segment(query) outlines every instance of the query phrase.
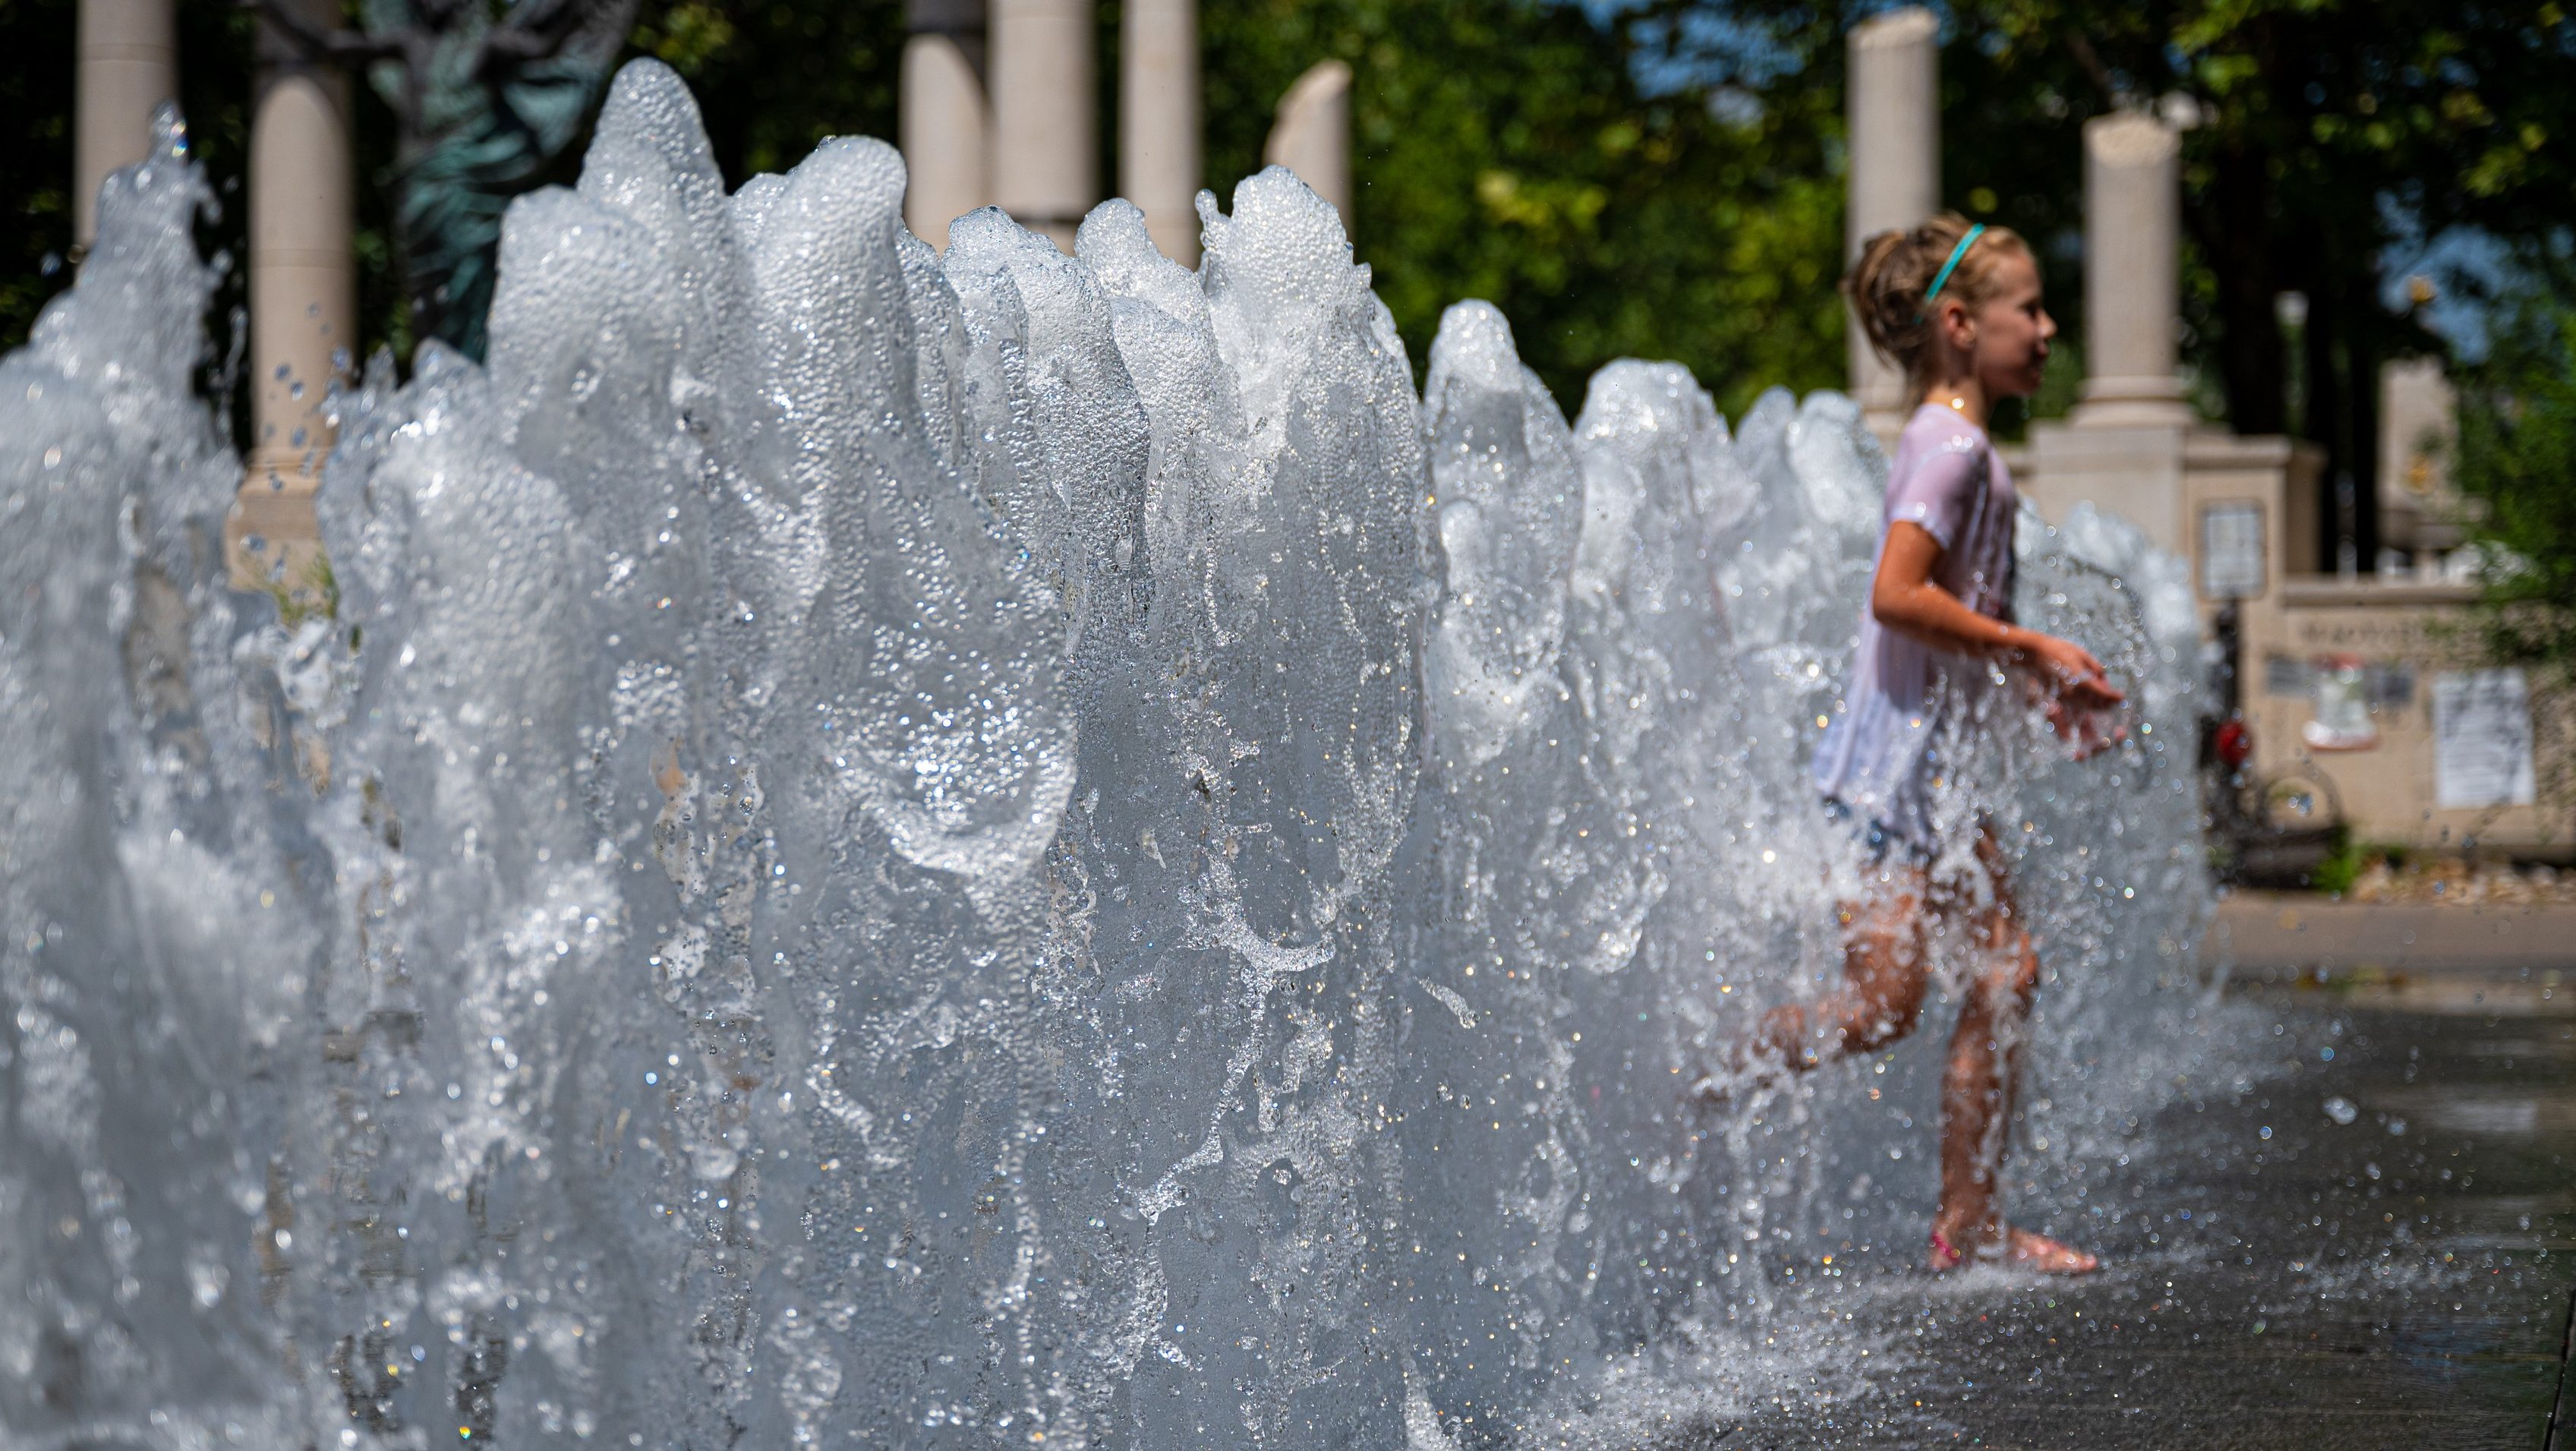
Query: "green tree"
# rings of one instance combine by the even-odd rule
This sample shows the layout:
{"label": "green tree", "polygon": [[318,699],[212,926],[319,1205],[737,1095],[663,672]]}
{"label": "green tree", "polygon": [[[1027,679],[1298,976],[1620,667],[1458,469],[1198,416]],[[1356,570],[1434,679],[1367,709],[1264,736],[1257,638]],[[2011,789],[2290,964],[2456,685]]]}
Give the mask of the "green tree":
{"label": "green tree", "polygon": [[2457,480],[2463,494],[2480,506],[2471,523],[2471,535],[2485,550],[2485,643],[2497,662],[2531,667],[2563,685],[2576,684],[2576,304],[2535,287],[2505,310],[2485,361],[2467,370],[2462,385]]}
{"label": "green tree", "polygon": [[1522,0],[1433,5],[1413,0],[1208,0],[1202,10],[1207,70],[1208,177],[1221,191],[1256,168],[1277,99],[1308,65],[1338,57],[1354,69],[1355,243],[1420,367],[1443,308],[1467,296],[1495,302],[1512,320],[1521,354],[1572,412],[1593,369],[1622,355],[1683,361],[1736,413],[1765,385],[1832,386],[1841,381],[1841,310],[1834,291],[1842,206],[1833,150],[1840,132],[1838,95],[1786,92],[1756,103],[1730,92],[1714,110],[1701,88],[1650,94],[1638,82],[1639,49],[1627,28],[1595,25],[1579,7]]}
{"label": "green tree", "polygon": [[892,141],[897,135],[899,70],[906,34],[900,0],[861,0],[845,4],[779,4],[764,0],[647,0],[631,48],[669,63],[689,82],[698,99],[718,162],[734,186],[754,174],[788,170],[822,140],[835,135],[872,135]]}
{"label": "green tree", "polygon": [[[0,349],[21,345],[43,304],[67,278],[67,254],[72,243],[71,142],[72,66],[67,64],[10,66],[0,74],[0,194],[10,210],[4,239],[0,239]],[[0,0],[0,41],[12,54],[72,56],[76,10],[72,0]]]}

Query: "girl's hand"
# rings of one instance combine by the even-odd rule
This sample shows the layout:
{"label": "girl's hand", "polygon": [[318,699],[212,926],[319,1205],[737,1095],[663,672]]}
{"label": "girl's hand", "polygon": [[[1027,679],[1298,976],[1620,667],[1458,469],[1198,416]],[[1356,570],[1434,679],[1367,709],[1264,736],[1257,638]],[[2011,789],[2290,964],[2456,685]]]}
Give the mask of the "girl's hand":
{"label": "girl's hand", "polygon": [[2123,703],[2125,695],[2110,684],[2099,661],[2082,647],[2062,638],[2038,635],[2024,649],[2037,678],[2063,703],[2081,708],[2104,709]]}
{"label": "girl's hand", "polygon": [[2080,760],[2125,739],[2125,731],[2109,713],[2126,699],[2108,682],[2098,659],[2070,641],[2040,634],[1977,612],[1931,578],[1945,548],[1922,524],[1900,519],[1889,526],[1872,583],[1869,611],[1881,625],[1936,649],[2023,666],[2034,693],[2044,693],[2047,718]]}
{"label": "girl's hand", "polygon": [[2061,638],[2040,636],[2025,651],[2038,683],[2047,691],[2046,716],[2054,731],[2072,747],[2079,761],[2108,749],[2125,739],[2126,727],[2106,718],[2106,714],[2125,700],[2124,694],[2109,683],[2098,660],[2081,647]]}

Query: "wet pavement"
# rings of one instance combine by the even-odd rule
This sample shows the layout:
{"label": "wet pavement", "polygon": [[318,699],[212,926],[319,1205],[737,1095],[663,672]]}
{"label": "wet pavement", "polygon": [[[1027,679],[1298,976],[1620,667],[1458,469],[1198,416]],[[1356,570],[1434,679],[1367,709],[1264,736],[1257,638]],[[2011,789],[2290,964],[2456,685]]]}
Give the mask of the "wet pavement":
{"label": "wet pavement", "polygon": [[1807,1313],[1843,1325],[1837,1362],[1768,1395],[1766,1409],[1673,1424],[1650,1442],[1661,1451],[1878,1445],[2119,1448],[2527,1448],[2545,1445],[2565,1366],[2576,1260],[2576,994],[2540,972],[2239,976],[2229,1002],[2287,1047],[2292,1068],[2255,1080],[2180,1089],[2138,1137],[2163,1148],[2104,1186],[2132,1210],[2091,1236],[2107,1267],[2090,1280],[2056,1281],[1987,1268],[1949,1281],[1893,1265],[1823,1282],[1805,1293]]}
{"label": "wet pavement", "polygon": [[2526,973],[2545,980],[2552,971],[2576,979],[2576,904],[2553,902],[2358,902],[2302,893],[2237,891],[2221,904],[2204,945],[2204,958],[2214,967],[2261,973],[2320,967],[2332,974],[2474,974],[2520,980]]}

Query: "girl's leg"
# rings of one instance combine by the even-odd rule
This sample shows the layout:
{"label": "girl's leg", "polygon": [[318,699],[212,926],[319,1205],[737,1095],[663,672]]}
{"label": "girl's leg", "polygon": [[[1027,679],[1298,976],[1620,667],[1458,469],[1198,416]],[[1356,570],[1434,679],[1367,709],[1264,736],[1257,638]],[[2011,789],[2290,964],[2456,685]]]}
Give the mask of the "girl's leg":
{"label": "girl's leg", "polygon": [[1916,868],[1892,868],[1880,891],[1861,901],[1843,904],[1839,912],[1845,925],[1845,983],[1840,990],[1815,1002],[1784,1004],[1767,1012],[1745,1050],[1748,1059],[1776,1056],[1793,1069],[1805,1070],[1845,1054],[1866,1053],[1908,1034],[1917,1022],[1926,990],[1924,873]]}
{"label": "girl's leg", "polygon": [[1990,839],[1980,839],[1980,856],[1986,860],[1993,888],[1992,902],[1977,913],[1971,930],[1981,961],[1969,982],[1944,1075],[1940,1206],[1934,1222],[1934,1266],[1945,1270],[1978,1253],[2000,1251],[2024,1266],[2057,1273],[2084,1273],[2096,1267],[2095,1257],[2038,1234],[2006,1227],[1997,1204],[1997,1186],[2017,1088],[2019,1054],[2040,972],[2034,949],[2010,895],[2000,859]]}

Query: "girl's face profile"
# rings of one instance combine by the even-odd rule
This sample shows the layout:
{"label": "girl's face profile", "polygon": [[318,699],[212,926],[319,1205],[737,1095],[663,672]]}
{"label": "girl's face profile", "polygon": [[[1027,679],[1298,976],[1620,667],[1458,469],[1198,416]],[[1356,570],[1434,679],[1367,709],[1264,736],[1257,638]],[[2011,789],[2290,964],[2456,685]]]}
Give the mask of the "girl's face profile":
{"label": "girl's face profile", "polygon": [[1975,311],[1970,366],[1990,397],[2029,396],[2038,391],[2056,325],[2044,307],[2041,283],[2033,258],[2016,247],[1994,259],[1989,296]]}

